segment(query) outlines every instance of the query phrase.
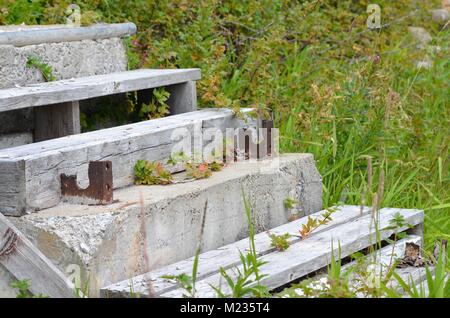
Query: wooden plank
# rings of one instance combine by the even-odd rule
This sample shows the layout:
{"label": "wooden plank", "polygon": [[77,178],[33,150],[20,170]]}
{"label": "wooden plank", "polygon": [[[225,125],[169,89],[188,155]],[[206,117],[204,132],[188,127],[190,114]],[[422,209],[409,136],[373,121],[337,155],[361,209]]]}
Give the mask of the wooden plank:
{"label": "wooden plank", "polygon": [[189,81],[184,83],[167,86],[166,89],[170,94],[170,98],[167,102],[170,107],[170,115],[180,114],[185,112],[189,112],[197,110],[197,104],[196,81]]}
{"label": "wooden plank", "polygon": [[35,122],[34,141],[36,142],[72,135],[81,133],[79,102],[75,101],[76,102],[69,102],[39,107],[35,108]]}
{"label": "wooden plank", "polygon": [[[355,220],[318,234],[305,240],[295,243],[287,250],[283,252],[273,252],[259,258],[267,263],[260,268],[260,274],[267,275],[260,280],[261,284],[271,289],[277,288],[326,266],[331,258],[332,244],[336,254],[340,244],[342,258],[369,246],[376,242],[376,233],[371,215],[365,215]],[[405,218],[405,222],[412,225],[417,225],[423,222],[424,215],[423,211],[402,209],[381,209],[379,227],[381,240],[386,239],[395,232],[391,229],[386,229],[397,212]],[[223,278],[219,274],[215,274],[196,282],[196,293],[198,297],[217,297],[216,293],[211,286],[220,287],[223,293],[230,294],[231,290],[224,282]],[[185,291],[181,289],[176,289],[160,295],[163,297],[182,297]],[[234,276],[233,271],[228,270],[229,276]],[[405,226],[398,230],[405,230],[409,227]]]}
{"label": "wooden plank", "polygon": [[30,28],[17,31],[16,30],[4,32],[0,32],[0,45],[12,45],[17,47],[47,43],[69,42],[74,41],[105,39],[115,37],[123,37],[135,34],[137,29],[135,23],[119,23],[117,24],[100,24],[80,27],[54,26],[46,28]]}
{"label": "wooden plank", "polygon": [[[172,135],[178,128],[192,134],[195,130],[201,132],[202,127],[208,126],[208,122],[213,121],[220,123],[217,128],[223,130],[227,128],[255,126],[254,120],[245,121],[235,117],[232,111],[227,109],[207,109],[198,111],[122,126],[40,142],[0,151],[0,170],[4,170],[8,175],[8,168],[18,162],[23,162],[22,172],[25,176],[24,179],[0,180],[0,212],[9,215],[20,215],[25,211],[31,212],[57,205],[61,200],[60,187],[60,176],[63,172],[67,175],[78,175],[78,182],[82,185],[88,186],[88,161],[107,160],[112,161],[114,184],[115,189],[134,184],[134,166],[137,160],[144,159],[166,163],[178,141]],[[25,193],[19,192],[2,192],[2,188],[24,189]],[[16,211],[12,211],[9,202],[22,202],[23,204],[16,207]],[[180,171],[180,167],[175,166],[173,171]],[[252,109],[246,109],[243,113],[250,113]],[[25,199],[19,200],[22,195]]]}
{"label": "wooden plank", "polygon": [[[194,261],[194,257],[190,258],[132,278],[103,288],[101,292],[106,297],[128,297],[131,289],[136,293],[143,296],[148,296],[148,285],[151,281],[156,296],[178,288],[177,283],[160,277],[164,275],[170,275],[191,274]],[[249,239],[244,239],[237,242],[226,245],[218,249],[205,252],[200,255],[197,274],[198,280],[215,274],[220,267],[229,268],[239,265],[239,251],[246,252],[249,247]],[[362,215],[370,213],[370,208],[364,207],[361,215],[361,206],[339,206],[332,215],[332,220],[312,234],[314,236],[322,232],[354,220]],[[289,233],[295,236],[303,224],[307,223],[308,217],[304,217],[299,219],[269,230],[272,233],[278,235]],[[267,232],[255,234],[255,245],[259,256],[265,255],[276,250],[271,245],[271,240]],[[315,218],[321,217],[325,210],[310,215],[310,217]],[[298,237],[292,236],[289,240],[291,244],[300,241]]]}
{"label": "wooden plank", "polygon": [[30,291],[34,294],[42,294],[46,296],[57,298],[69,298],[75,296],[75,290],[74,286],[65,276],[62,272],[58,269],[16,228],[0,213],[0,262],[17,280],[30,280]]}
{"label": "wooden plank", "polygon": [[24,87],[18,87],[0,90],[0,112],[30,107],[42,106],[89,99],[90,98],[160,87],[199,80],[201,77],[199,69],[142,69],[136,70],[84,77],[59,81],[40,83]]}

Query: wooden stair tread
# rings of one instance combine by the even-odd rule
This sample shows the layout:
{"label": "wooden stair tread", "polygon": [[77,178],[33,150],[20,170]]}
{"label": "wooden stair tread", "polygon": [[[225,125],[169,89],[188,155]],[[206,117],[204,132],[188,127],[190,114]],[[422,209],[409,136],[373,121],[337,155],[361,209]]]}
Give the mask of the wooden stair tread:
{"label": "wooden stair tread", "polygon": [[[284,252],[274,251],[270,246],[270,240],[267,233],[261,233],[255,236],[255,243],[261,260],[268,262],[260,268],[261,273],[270,275],[261,279],[261,284],[271,289],[277,288],[326,266],[330,259],[332,242],[335,250],[341,245],[342,258],[376,243],[372,217],[366,208],[361,216],[359,206],[338,207],[332,215],[333,221],[323,227],[305,240],[295,242]],[[155,271],[103,288],[102,291],[105,296],[113,297],[128,296],[130,290],[144,296],[148,295],[147,288],[149,278],[157,296],[164,297],[182,297],[185,291],[179,288],[172,282],[158,278],[164,275],[176,275],[182,273],[191,274],[193,258],[161,268]],[[220,267],[229,268],[238,265],[239,260],[237,256],[239,252],[232,252],[233,248],[237,250],[248,245],[248,240],[243,240],[219,249],[201,254],[199,260],[199,271],[196,285],[197,297],[215,297],[216,293],[211,286],[218,286],[223,280],[218,272]],[[392,209],[380,209],[380,228],[384,229],[389,226],[389,222],[397,212],[405,217],[405,222],[414,226],[423,223],[423,211],[418,210]],[[298,230],[301,224],[307,221],[306,217],[270,230],[271,233],[281,234]],[[390,230],[383,230],[380,235],[382,239],[388,238],[394,231]],[[222,292],[229,293],[228,286],[222,285]],[[321,211],[312,216],[316,217],[325,212]],[[400,230],[407,230],[406,226]],[[372,229],[368,229],[372,223]],[[231,274],[231,270],[226,271]]]}
{"label": "wooden stair tread", "polygon": [[35,84],[23,87],[18,87],[0,90],[0,112],[30,107],[49,105],[82,100],[103,96],[166,86],[198,80],[202,77],[199,69],[140,69],[135,70],[83,77]]}

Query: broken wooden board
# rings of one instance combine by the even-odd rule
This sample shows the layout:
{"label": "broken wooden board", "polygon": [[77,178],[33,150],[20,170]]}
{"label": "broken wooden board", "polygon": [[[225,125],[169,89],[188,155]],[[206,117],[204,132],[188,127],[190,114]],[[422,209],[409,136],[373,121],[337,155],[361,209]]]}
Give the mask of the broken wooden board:
{"label": "broken wooden board", "polygon": [[[421,247],[423,239],[421,236],[413,235],[407,235],[406,237],[375,251],[356,260],[346,264],[341,267],[341,276],[348,275],[347,279],[350,290],[356,291],[356,297],[363,298],[369,296],[362,291],[368,288],[381,288],[381,282],[380,277],[384,279],[392,268],[405,254],[406,245],[411,242]],[[423,283],[426,289],[426,271],[425,267],[418,267],[410,266],[403,268],[394,268],[394,270],[399,277],[409,284],[414,285]],[[389,288],[395,291],[397,295],[403,295],[404,291],[398,281],[391,275],[389,282],[383,281]],[[312,285],[319,284],[325,279],[326,283],[328,275],[320,270],[318,275],[307,278]],[[432,274],[434,271],[434,267],[430,265],[429,269]],[[278,296],[282,297],[285,292],[281,292]]]}
{"label": "broken wooden board", "polygon": [[[369,231],[371,220],[368,209],[364,207],[362,215],[360,206],[345,206],[338,208],[332,215],[333,221],[322,227],[308,238],[302,241],[294,238],[292,244],[288,250],[283,252],[276,252],[274,248],[270,246],[271,241],[266,232],[255,236],[256,247],[261,260],[270,262],[260,268],[263,274],[270,274],[260,282],[270,288],[276,288],[321,268],[327,265],[330,258],[331,247],[332,240],[336,249],[340,240],[342,252],[350,254],[375,243],[375,233]],[[142,296],[149,296],[148,287],[150,283],[157,297],[182,297],[184,290],[179,289],[174,281],[162,279],[161,276],[168,275],[191,274],[194,258],[167,266],[143,275],[103,288],[102,292],[104,296],[113,297],[129,297],[131,290]],[[248,249],[249,243],[248,239],[228,245],[216,250],[203,253],[199,256],[198,273],[198,278],[196,286],[198,297],[216,297],[215,293],[209,284],[217,287],[221,280],[218,270],[221,266],[229,271],[232,267],[240,267],[239,252]],[[410,224],[417,225],[423,221],[423,212],[416,210],[405,210],[384,209],[381,211],[382,219],[381,225],[384,227],[396,212],[402,213]],[[273,234],[283,234],[287,232],[295,235],[308,218],[306,217],[270,230]],[[382,238],[388,237],[392,231],[383,231]],[[310,216],[318,217],[326,211],[322,211]],[[224,291],[227,292],[226,287],[222,286]]]}
{"label": "broken wooden board", "polygon": [[59,104],[88,99],[97,97],[166,86],[199,80],[201,77],[200,69],[141,69],[136,70],[99,75],[49,82],[35,84],[24,87],[18,87],[0,90],[0,112],[30,107],[42,106],[54,104]]}
{"label": "broken wooden board", "polygon": [[[372,271],[374,274],[374,278],[379,276],[381,272],[384,275],[395,265],[396,261],[404,256],[405,252],[406,243],[413,243],[422,247],[423,237],[415,235],[408,235],[408,236],[398,241],[394,244],[390,244],[366,256],[364,263],[366,266],[367,271]],[[405,282],[409,282],[412,284],[418,284],[426,279],[425,267],[412,267],[400,268],[396,268],[395,271]],[[350,270],[352,269],[359,265],[357,260],[342,266],[341,272],[350,271],[349,281],[350,279],[350,286],[355,286],[359,284],[359,280],[357,275]],[[390,280],[387,284],[388,287],[398,289],[401,294],[401,291],[398,281],[392,276]],[[434,267],[430,267],[430,271],[434,272]],[[375,278],[371,283],[377,284]],[[358,297],[365,297],[361,293]]]}
{"label": "broken wooden board", "polygon": [[[148,121],[40,142],[0,151],[0,212],[6,215],[21,215],[27,212],[32,212],[57,205],[61,199],[61,191],[60,174],[76,175],[80,187],[88,187],[88,165],[90,161],[101,161],[108,160],[112,161],[114,189],[134,184],[134,164],[141,159],[166,163],[170,156],[175,145],[180,142],[171,135],[176,131],[183,131],[192,135],[196,131],[201,132],[203,128],[213,126],[223,131],[227,128],[252,127],[256,128],[257,120],[251,119],[246,120],[238,119],[230,109],[205,109],[199,111],[191,112]],[[249,114],[253,109],[243,109],[243,114]]]}
{"label": "broken wooden board", "polygon": [[13,225],[0,213],[0,264],[4,266],[17,280],[29,280],[30,288],[30,292],[36,295],[41,295],[56,298],[70,298],[75,297],[75,287],[55,265],[49,260]]}

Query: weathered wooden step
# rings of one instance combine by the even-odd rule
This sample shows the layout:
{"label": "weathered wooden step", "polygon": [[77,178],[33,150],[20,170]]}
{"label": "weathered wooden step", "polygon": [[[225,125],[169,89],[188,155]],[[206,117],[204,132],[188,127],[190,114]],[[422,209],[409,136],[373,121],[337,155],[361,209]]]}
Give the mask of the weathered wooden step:
{"label": "weathered wooden step", "polygon": [[141,69],[128,71],[49,82],[34,84],[24,87],[18,87],[0,90],[0,112],[15,110],[31,107],[35,107],[34,139],[36,142],[81,133],[79,101],[109,95],[138,91],[139,100],[142,104],[151,102],[152,93],[151,88],[165,87],[170,94],[168,101],[170,115],[180,114],[197,110],[196,81],[201,78],[200,69]]}
{"label": "weathered wooden step", "polygon": [[[104,288],[103,291],[105,296],[110,297],[127,297],[131,287],[138,294],[148,297],[148,283],[151,282],[156,296],[177,288],[177,283],[160,277],[166,275],[179,275],[185,273],[191,273],[195,256],[191,258],[172,264],[145,274],[134,277],[129,280],[123,281]],[[245,252],[249,250],[249,241],[247,238],[201,254],[200,253],[197,274],[199,279],[215,274],[220,267],[230,268],[239,264],[239,259],[240,251]],[[336,208],[336,211],[332,213],[332,220],[319,229],[313,235],[353,220],[364,214],[368,214],[370,210],[366,207],[352,206],[342,206]],[[266,231],[255,235],[255,244],[258,256],[261,256],[272,252],[276,249],[271,246],[271,240]],[[273,234],[280,235],[286,233],[297,234],[302,225],[307,222],[308,217],[304,217],[299,219],[274,228],[269,231]],[[309,216],[315,218],[320,218],[325,211],[316,212]],[[298,237],[293,236],[289,239],[290,243],[299,241]]]}
{"label": "weathered wooden step", "polygon": [[30,286],[30,291],[35,295],[41,295],[49,297],[71,298],[76,296],[75,287],[65,275],[45,256],[9,221],[4,216],[0,214],[0,263],[16,280],[29,280]]}
{"label": "weathered wooden step", "polygon": [[[340,244],[342,258],[376,243],[376,230],[372,215],[365,215],[357,219],[335,228],[318,234],[307,239],[294,244],[287,250],[283,252],[275,252],[262,256],[261,260],[268,263],[260,267],[260,274],[267,275],[260,280],[260,284],[270,289],[274,289],[326,266],[331,258],[332,247],[335,252]],[[398,213],[404,217],[405,223],[415,226],[423,223],[424,211],[401,209],[381,209],[378,226],[380,230],[379,236],[382,241],[394,233],[394,229],[388,229],[395,214]],[[219,273],[197,282],[196,289],[198,297],[217,297],[216,293],[212,286],[221,288],[225,295],[232,293],[230,288],[224,284],[224,280]],[[161,295],[161,297],[182,297],[185,291],[180,288]],[[407,224],[398,230],[402,231],[408,229]],[[228,271],[232,276],[234,271]]]}
{"label": "weathered wooden step", "polygon": [[[214,127],[223,131],[227,128],[250,127],[255,127],[257,121],[252,119],[244,120],[236,118],[231,110],[225,109],[205,109],[203,110],[122,126],[40,142],[0,151],[0,212],[6,215],[19,215],[57,205],[61,199],[61,191],[60,174],[77,175],[79,184],[87,187],[88,175],[87,176],[89,161],[106,160],[112,161],[114,189],[134,184],[134,173],[133,168],[137,160],[144,159],[151,161],[161,161],[166,163],[175,145],[180,141],[176,138],[182,137],[171,135],[176,131],[193,134],[195,130],[201,132],[203,128]],[[248,114],[252,109],[244,109],[243,113]]]}
{"label": "weathered wooden step", "polygon": [[[337,212],[332,213],[333,221],[303,241],[296,241],[284,252],[274,251],[270,244],[270,240],[266,233],[258,234],[255,239],[260,259],[269,262],[261,267],[261,273],[270,275],[261,280],[261,284],[273,289],[326,266],[330,258],[332,241],[333,242],[335,250],[340,242],[343,257],[376,243],[372,216],[365,211],[361,217],[360,207],[337,207]],[[177,275],[183,273],[190,274],[192,270],[193,258],[171,265],[141,276],[106,287],[102,290],[105,296],[129,296],[130,289],[146,297],[149,283],[154,287],[156,296],[165,297],[182,297],[185,291],[174,286],[174,282],[161,280],[160,277],[164,275]],[[240,267],[238,258],[239,250],[244,250],[249,244],[244,240],[220,249],[202,254],[199,259],[199,276],[196,287],[198,297],[215,297],[216,293],[211,286],[218,286],[223,280],[218,273],[219,267],[225,267],[232,276],[232,267]],[[403,215],[407,224],[418,225],[423,222],[423,211],[395,209],[382,209],[380,213],[381,217],[380,228],[386,228],[392,218],[397,212]],[[308,218],[303,218],[298,220],[270,230],[271,233],[283,234],[287,232],[293,234],[299,230],[300,226],[306,222]],[[389,230],[382,230],[381,235],[382,239],[389,237],[393,232]],[[222,291],[226,294],[230,292],[227,286],[222,285]],[[322,213],[316,213],[316,217]]]}
{"label": "weathered wooden step", "polygon": [[11,110],[77,101],[103,96],[167,86],[199,80],[201,77],[200,69],[141,69],[136,70],[99,75],[49,82],[35,84],[24,87],[18,87],[0,90],[0,112]]}

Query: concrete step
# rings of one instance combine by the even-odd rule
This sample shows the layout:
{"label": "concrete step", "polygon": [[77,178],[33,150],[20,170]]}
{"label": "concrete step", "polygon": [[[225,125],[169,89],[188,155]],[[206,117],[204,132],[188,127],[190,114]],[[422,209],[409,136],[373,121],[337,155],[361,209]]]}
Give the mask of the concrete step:
{"label": "concrete step", "polygon": [[[62,203],[57,206],[24,216],[8,218],[50,259],[64,272],[74,264],[80,267],[82,282],[89,282],[90,296],[98,296],[100,288],[149,271],[194,256],[200,240],[204,251],[212,250],[237,241],[249,235],[242,194],[244,192],[254,207],[256,232],[261,232],[287,223],[294,212],[301,216],[319,211],[322,207],[322,182],[311,154],[286,154],[280,156],[279,160],[267,159],[252,163],[242,162],[231,164],[207,179],[164,186],[132,186],[114,191],[116,202],[108,206],[92,206]],[[284,201],[288,196],[299,201],[294,211],[285,208]]]}

